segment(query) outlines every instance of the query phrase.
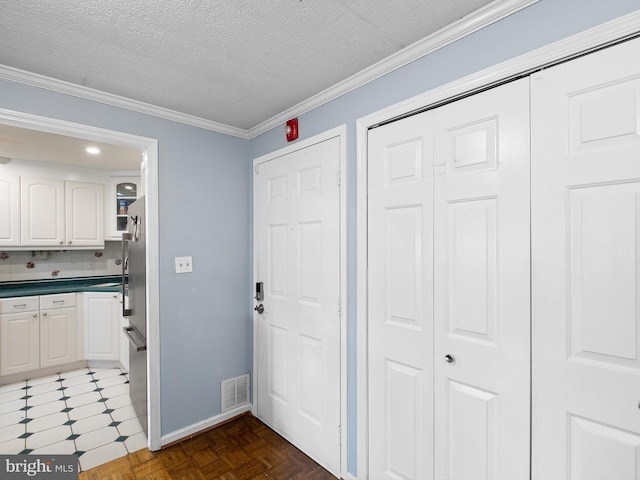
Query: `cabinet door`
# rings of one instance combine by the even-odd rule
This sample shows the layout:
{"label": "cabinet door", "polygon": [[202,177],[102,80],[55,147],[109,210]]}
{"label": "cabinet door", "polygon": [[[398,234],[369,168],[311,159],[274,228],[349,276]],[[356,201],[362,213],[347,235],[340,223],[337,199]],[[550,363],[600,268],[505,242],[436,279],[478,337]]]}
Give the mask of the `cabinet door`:
{"label": "cabinet door", "polygon": [[73,362],[77,361],[77,316],[76,307],[66,307],[68,308],[50,309],[41,311],[40,332],[40,364],[41,368]]}
{"label": "cabinet door", "polygon": [[119,325],[114,314],[114,305],[113,298],[114,294],[106,292],[83,293],[84,323],[84,334],[85,340],[84,355],[86,360],[119,360],[119,346],[118,329]]}
{"label": "cabinet door", "polygon": [[0,315],[0,375],[8,375],[38,369],[40,365],[39,344],[39,315],[37,311]]}
{"label": "cabinet door", "polygon": [[59,246],[65,244],[64,182],[60,180],[21,177],[21,244],[27,246]]}
{"label": "cabinet door", "polygon": [[122,233],[127,231],[127,217],[128,206],[132,203],[139,197],[140,189],[140,177],[112,177],[111,182],[110,193],[105,203],[106,209],[105,225],[106,231],[105,238],[120,241]]}
{"label": "cabinet door", "polygon": [[0,246],[15,246],[20,244],[20,210],[19,181],[18,177],[11,177],[5,176],[0,178]]}
{"label": "cabinet door", "polygon": [[83,182],[66,182],[65,190],[66,194],[66,245],[71,246],[104,246],[104,186],[100,184]]}

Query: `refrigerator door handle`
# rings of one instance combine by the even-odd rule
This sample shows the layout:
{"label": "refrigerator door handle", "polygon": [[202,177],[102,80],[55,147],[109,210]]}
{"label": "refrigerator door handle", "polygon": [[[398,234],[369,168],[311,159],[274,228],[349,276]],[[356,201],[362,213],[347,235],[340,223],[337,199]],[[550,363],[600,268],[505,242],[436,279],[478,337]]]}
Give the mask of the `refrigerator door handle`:
{"label": "refrigerator door handle", "polygon": [[130,316],[132,312],[131,308],[127,308],[128,301],[127,300],[128,295],[127,292],[127,279],[126,272],[128,264],[128,243],[131,239],[131,234],[126,232],[122,234],[122,273],[121,277],[122,299],[122,316],[125,317]]}
{"label": "refrigerator door handle", "polygon": [[[136,351],[142,351],[146,350],[146,343],[139,340],[145,340],[139,336],[135,331],[133,327],[123,327],[123,331],[128,338],[131,344],[132,344]],[[140,338],[134,338],[138,336]]]}

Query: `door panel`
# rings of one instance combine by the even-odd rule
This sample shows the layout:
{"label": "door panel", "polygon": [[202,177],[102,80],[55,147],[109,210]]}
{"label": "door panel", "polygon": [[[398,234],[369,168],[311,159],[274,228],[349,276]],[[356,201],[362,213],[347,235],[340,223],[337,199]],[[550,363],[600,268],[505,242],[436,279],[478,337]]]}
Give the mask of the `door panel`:
{"label": "door panel", "polygon": [[446,248],[448,255],[448,266],[447,270],[448,286],[446,301],[449,309],[448,324],[447,329],[449,334],[472,338],[495,345],[497,326],[497,241],[497,202],[495,198],[471,200],[453,202],[448,206],[447,225],[448,231]]}
{"label": "door panel", "polygon": [[334,138],[260,164],[254,182],[257,280],[264,282],[264,312],[257,317],[257,415],[334,474],[340,472],[340,326],[339,303],[340,289],[339,188],[337,177],[339,162],[339,138]]}
{"label": "door panel", "polygon": [[570,416],[569,436],[570,440],[569,464],[571,478],[582,479],[634,479],[638,477],[637,467],[640,456],[640,435],[617,428],[574,416]]}
{"label": "door panel", "polygon": [[369,360],[369,474],[371,479],[395,479],[432,478],[433,472],[433,375],[432,371],[433,329],[433,304],[432,233],[433,213],[432,140],[431,111],[369,131],[368,228],[368,283],[369,299],[368,318]]}
{"label": "door panel", "polygon": [[640,397],[640,318],[638,311],[640,288],[640,165],[640,65],[634,59],[640,58],[640,40],[633,40],[544,71],[532,76],[532,210],[533,320],[534,324],[533,351],[533,478],[640,479],[640,417],[638,409]]}
{"label": "door panel", "polygon": [[524,479],[529,477],[530,359],[529,206],[529,88],[525,78],[435,109],[434,251],[435,291],[434,367],[435,371],[435,478]]}
{"label": "door panel", "polygon": [[496,478],[498,458],[496,450],[499,430],[498,394],[451,380],[446,380],[447,391],[445,393],[447,401],[445,422],[448,428],[442,441],[447,442],[446,449],[448,453],[446,460],[447,478],[456,479],[487,478]]}

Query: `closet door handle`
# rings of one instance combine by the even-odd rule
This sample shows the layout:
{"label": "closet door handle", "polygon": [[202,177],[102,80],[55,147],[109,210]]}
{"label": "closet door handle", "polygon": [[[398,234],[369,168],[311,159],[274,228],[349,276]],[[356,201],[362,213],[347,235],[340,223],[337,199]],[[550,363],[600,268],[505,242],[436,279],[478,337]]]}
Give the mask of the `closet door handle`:
{"label": "closet door handle", "polygon": [[448,354],[444,357],[445,362],[451,364],[455,362],[455,358],[452,355]]}

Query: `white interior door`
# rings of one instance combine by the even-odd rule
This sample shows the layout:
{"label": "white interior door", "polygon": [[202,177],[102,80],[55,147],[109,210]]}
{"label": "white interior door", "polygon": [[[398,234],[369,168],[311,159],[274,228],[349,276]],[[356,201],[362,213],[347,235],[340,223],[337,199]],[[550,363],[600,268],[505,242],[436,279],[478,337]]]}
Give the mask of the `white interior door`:
{"label": "white interior door", "polygon": [[368,333],[369,473],[371,479],[427,479],[433,476],[433,183],[432,163],[433,153],[433,112],[428,112],[370,130],[368,140]]}
{"label": "white interior door", "polygon": [[435,383],[435,479],[498,479],[513,480],[529,478],[530,428],[530,298],[529,80],[522,79],[452,103],[435,110],[435,181],[434,247],[435,291],[434,373]]}
{"label": "white interior door", "polygon": [[529,81],[523,80],[369,131],[368,153],[368,258],[369,474],[372,479],[442,479],[527,478],[529,474],[530,417],[529,160]]}
{"label": "white interior door", "polygon": [[261,419],[334,474],[340,473],[340,225],[340,197],[338,179],[340,140],[336,137],[260,164],[254,177],[254,206],[257,274],[256,281],[264,283],[264,312],[257,315],[257,415]]}
{"label": "white interior door", "polygon": [[640,99],[640,40],[634,40],[541,72],[532,77],[532,103],[533,349],[533,479],[579,479],[640,480]]}

